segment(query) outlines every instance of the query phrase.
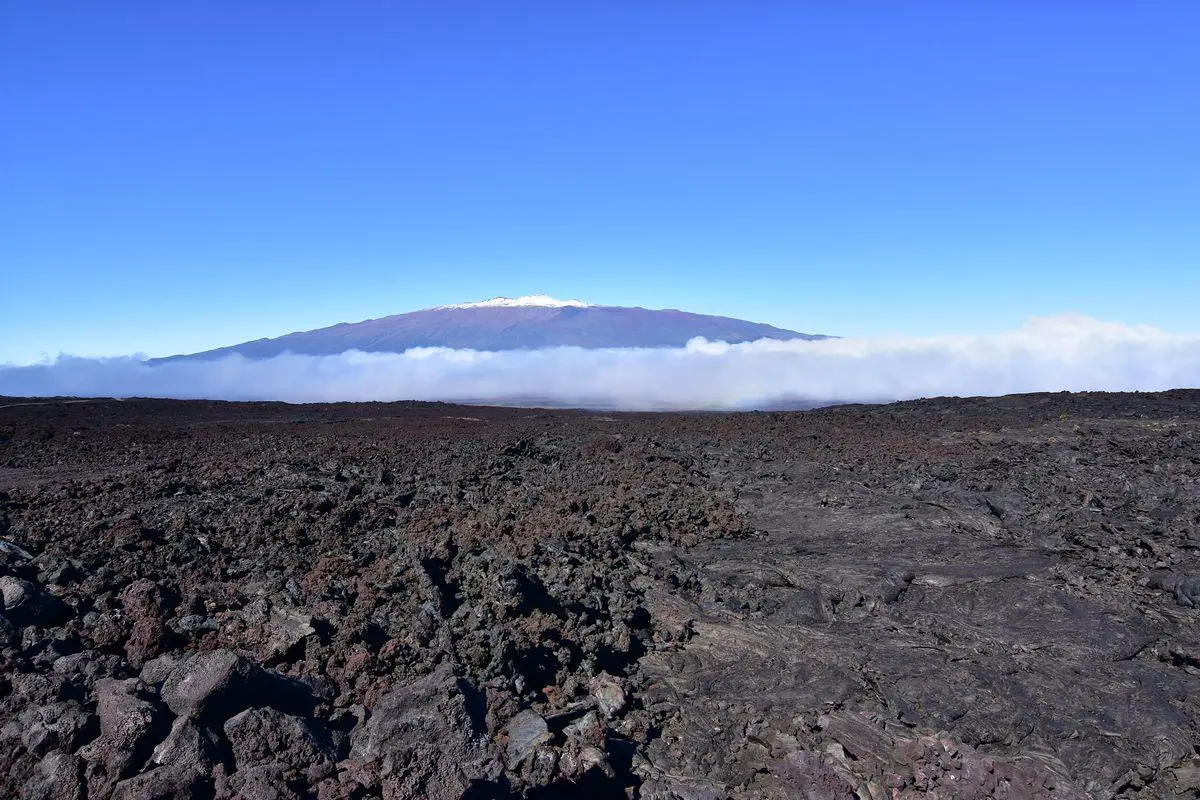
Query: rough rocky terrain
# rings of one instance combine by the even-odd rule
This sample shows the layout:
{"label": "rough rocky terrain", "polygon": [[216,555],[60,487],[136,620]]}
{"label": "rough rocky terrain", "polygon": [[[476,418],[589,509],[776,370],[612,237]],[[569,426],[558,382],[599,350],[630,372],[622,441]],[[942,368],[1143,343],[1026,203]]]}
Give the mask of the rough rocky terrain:
{"label": "rough rocky terrain", "polygon": [[305,406],[157,401],[0,401],[0,798],[638,797],[643,798],[1200,798],[1200,391],[1136,395],[1092,394],[925,401],[791,413],[628,415],[404,404]]}

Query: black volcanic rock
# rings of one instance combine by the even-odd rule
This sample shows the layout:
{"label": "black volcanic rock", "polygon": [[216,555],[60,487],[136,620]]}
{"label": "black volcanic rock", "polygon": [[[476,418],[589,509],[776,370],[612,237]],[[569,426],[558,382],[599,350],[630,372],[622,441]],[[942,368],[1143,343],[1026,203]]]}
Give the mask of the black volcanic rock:
{"label": "black volcanic rock", "polygon": [[568,346],[587,348],[654,347],[681,347],[694,337],[734,344],[766,338],[780,340],[829,338],[732,318],[666,310],[561,303],[546,297],[543,305],[531,304],[539,298],[511,300],[499,298],[482,303],[442,307],[257,340],[207,351],[155,360],[160,362],[184,359],[210,360],[236,354],[253,359],[269,358],[286,352],[308,355],[335,355],[351,350],[370,352],[398,352],[421,347],[442,347],[493,351]]}
{"label": "black volcanic rock", "polygon": [[[306,405],[135,400],[10,405],[0,416],[12,439],[0,447],[0,511],[11,522],[4,535],[44,567],[71,563],[79,580],[32,582],[30,561],[0,561],[0,583],[15,610],[40,593],[63,607],[0,636],[0,798],[285,798],[431,800],[543,798],[878,798],[1196,800],[1200,784],[1200,390],[1154,394],[1052,394],[833,407],[805,413],[623,414],[402,403]],[[173,631],[150,641],[158,655],[127,646],[132,633]],[[135,535],[147,546],[112,546]]]}
{"label": "black volcanic rock", "polygon": [[63,614],[63,605],[59,600],[28,581],[10,575],[0,576],[0,596],[3,600],[0,610],[16,626],[50,623]]}

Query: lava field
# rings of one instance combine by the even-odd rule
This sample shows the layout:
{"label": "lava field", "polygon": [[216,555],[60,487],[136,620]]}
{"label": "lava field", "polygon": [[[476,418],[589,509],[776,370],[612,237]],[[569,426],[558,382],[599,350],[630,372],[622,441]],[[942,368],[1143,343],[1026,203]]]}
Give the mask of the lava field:
{"label": "lava field", "polygon": [[1200,391],[1158,394],[1046,394],[741,414],[628,414],[473,407],[428,403],[304,405],[142,400],[0,400],[0,796],[41,800],[115,798],[742,798],[1200,798]]}

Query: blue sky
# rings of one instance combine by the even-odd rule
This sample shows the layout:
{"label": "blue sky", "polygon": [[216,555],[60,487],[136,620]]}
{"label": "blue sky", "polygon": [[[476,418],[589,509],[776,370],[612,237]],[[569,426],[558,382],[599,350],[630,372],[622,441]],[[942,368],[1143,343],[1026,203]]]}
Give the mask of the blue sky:
{"label": "blue sky", "polygon": [[0,3],[0,362],[26,363],[59,353],[161,355],[493,295],[544,293],[598,302],[728,314],[803,330],[847,334],[987,332],[1017,327],[1028,317],[1069,311],[1178,331],[1200,331],[1200,4],[1193,2],[528,3],[127,2]]}

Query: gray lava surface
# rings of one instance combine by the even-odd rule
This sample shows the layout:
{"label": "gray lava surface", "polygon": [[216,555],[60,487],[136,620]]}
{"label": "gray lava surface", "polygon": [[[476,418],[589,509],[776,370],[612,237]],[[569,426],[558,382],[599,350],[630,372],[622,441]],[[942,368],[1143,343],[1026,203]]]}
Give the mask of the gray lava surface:
{"label": "gray lava surface", "polygon": [[81,402],[0,399],[0,798],[648,798],[1200,798],[1200,391],[1159,394],[1053,394],[748,414],[603,414],[408,403],[301,405],[133,400]]}

